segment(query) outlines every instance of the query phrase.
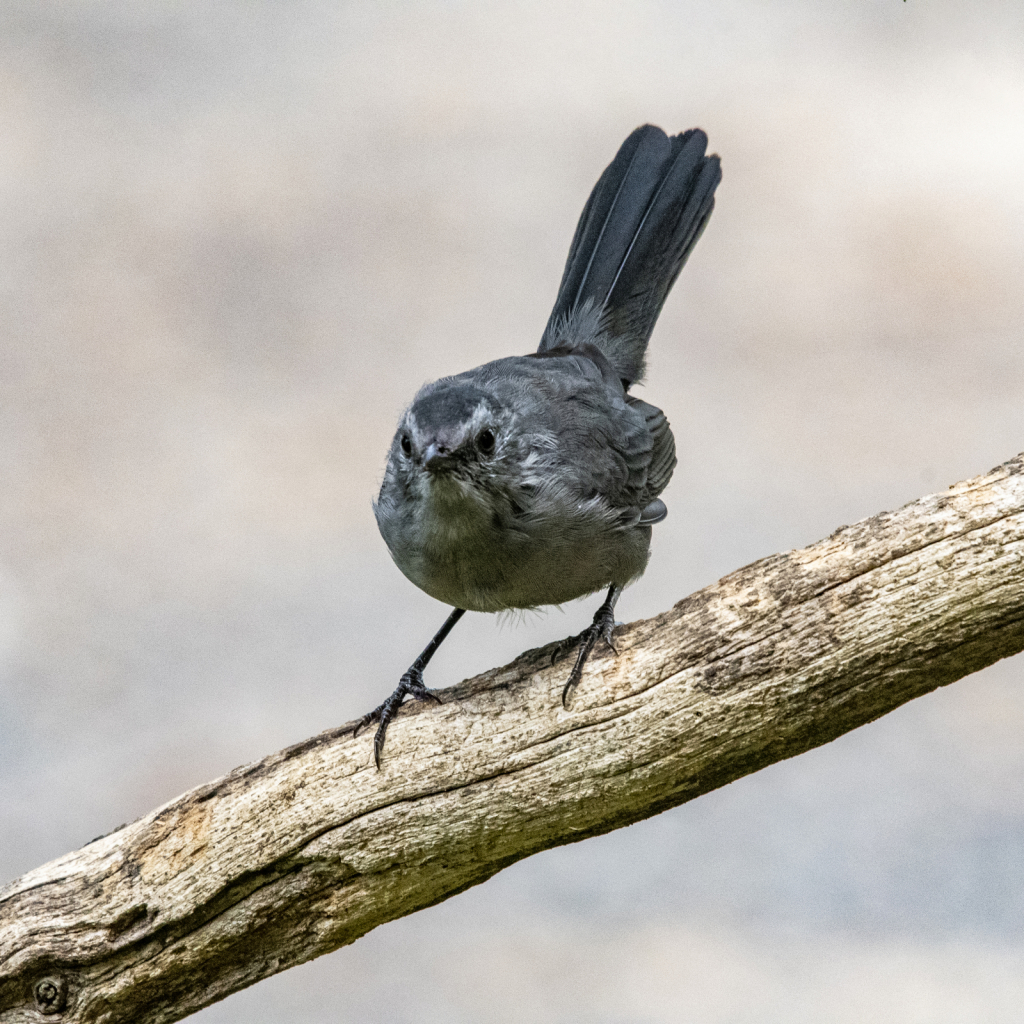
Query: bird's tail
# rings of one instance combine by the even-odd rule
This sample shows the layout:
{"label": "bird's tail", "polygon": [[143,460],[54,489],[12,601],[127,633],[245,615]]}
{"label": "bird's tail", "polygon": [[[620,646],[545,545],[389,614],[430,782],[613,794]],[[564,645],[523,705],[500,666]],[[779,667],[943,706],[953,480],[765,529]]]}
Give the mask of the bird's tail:
{"label": "bird's tail", "polygon": [[643,377],[647,342],[669,291],[706,224],[714,207],[714,192],[722,176],[718,156],[705,156],[708,136],[698,128],[670,137],[657,127],[646,125],[633,131],[596,184],[583,211],[573,239],[556,302],[539,347],[541,352],[587,340],[601,348],[627,387]]}

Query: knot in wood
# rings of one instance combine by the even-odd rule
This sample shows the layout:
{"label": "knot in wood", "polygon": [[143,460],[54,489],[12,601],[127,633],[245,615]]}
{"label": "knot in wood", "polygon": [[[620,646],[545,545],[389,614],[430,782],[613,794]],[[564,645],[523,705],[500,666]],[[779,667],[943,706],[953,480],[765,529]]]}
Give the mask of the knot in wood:
{"label": "knot in wood", "polygon": [[34,993],[36,1008],[41,1014],[48,1015],[60,1014],[66,1008],[68,987],[66,978],[58,976],[49,976],[40,980],[34,987]]}

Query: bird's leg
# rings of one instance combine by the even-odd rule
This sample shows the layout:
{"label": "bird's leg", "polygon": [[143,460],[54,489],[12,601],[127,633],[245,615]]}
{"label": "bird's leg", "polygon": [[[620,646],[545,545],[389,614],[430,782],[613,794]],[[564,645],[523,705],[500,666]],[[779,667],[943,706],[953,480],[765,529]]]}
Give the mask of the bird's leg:
{"label": "bird's leg", "polygon": [[592,624],[580,634],[560,643],[552,657],[552,663],[573,646],[577,646],[576,660],[562,694],[563,707],[568,707],[567,701],[570,693],[581,680],[583,668],[598,639],[603,639],[615,654],[617,652],[612,641],[612,634],[615,624],[614,609],[618,599],[622,592],[622,587],[616,584],[612,584],[604,601],[595,614]]}
{"label": "bird's leg", "polygon": [[398,687],[382,704],[362,718],[353,729],[353,737],[362,729],[373,722],[379,722],[374,741],[374,756],[376,767],[380,769],[387,727],[407,695],[420,700],[431,700],[437,703],[443,703],[438,696],[424,686],[422,675],[423,671],[438,648],[464,613],[465,609],[455,608],[427,646],[401,678]]}

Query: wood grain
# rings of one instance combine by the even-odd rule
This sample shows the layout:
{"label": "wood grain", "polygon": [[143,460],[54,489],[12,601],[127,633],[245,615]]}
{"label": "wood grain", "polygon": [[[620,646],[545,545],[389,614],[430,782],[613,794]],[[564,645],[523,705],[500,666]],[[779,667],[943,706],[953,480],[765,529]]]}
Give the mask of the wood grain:
{"label": "wood grain", "polygon": [[532,853],[627,825],[832,739],[919,696],[1024,648],[1024,455],[985,475],[849,527],[810,547],[776,555],[739,570],[654,618],[616,629],[617,656],[597,652],[568,711],[559,702],[568,662],[550,666],[551,649],[527,652],[514,662],[441,692],[445,706],[419,705],[403,710],[390,729],[383,771],[373,769],[371,737],[334,729],[193,790],[143,818],[23,876],[0,891],[0,1022],[54,1021],[147,1024],[174,1021],[258,980],[353,941],[377,925],[441,901]]}

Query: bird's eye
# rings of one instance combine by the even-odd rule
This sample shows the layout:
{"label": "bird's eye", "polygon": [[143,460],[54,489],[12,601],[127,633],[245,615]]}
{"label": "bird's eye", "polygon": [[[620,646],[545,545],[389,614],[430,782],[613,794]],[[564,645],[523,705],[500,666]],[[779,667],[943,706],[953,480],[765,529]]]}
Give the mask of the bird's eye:
{"label": "bird's eye", "polygon": [[486,429],[478,435],[477,444],[480,451],[484,454],[489,454],[494,451],[496,439],[493,430]]}
{"label": "bird's eye", "polygon": [[407,456],[411,456],[412,452],[412,447],[411,440],[408,434],[403,434],[400,443],[403,453]]}

